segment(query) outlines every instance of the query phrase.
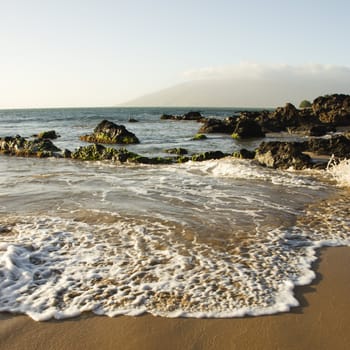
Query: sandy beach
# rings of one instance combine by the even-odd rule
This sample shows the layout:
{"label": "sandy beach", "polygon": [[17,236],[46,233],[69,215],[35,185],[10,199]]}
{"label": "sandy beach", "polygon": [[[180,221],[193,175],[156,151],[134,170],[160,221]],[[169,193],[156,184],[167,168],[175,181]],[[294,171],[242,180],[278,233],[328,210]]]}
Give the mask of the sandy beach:
{"label": "sandy beach", "polygon": [[77,318],[62,321],[36,322],[25,316],[14,316],[2,313],[0,320],[0,348],[5,350],[26,349],[30,350],[67,349],[229,349],[284,349],[310,349],[348,349],[350,342],[350,301],[349,297],[350,285],[350,247],[339,247],[320,250],[320,259],[316,264],[317,278],[311,285],[297,288],[296,293],[301,305],[288,313],[269,316],[228,319],[170,319],[146,315],[139,317],[118,317],[114,318],[100,317],[88,314]]}

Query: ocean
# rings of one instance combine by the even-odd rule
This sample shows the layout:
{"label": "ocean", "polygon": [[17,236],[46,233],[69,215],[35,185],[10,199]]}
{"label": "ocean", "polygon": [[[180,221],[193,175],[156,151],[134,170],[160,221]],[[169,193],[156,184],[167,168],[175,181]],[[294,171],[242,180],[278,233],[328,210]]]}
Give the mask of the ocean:
{"label": "ocean", "polygon": [[[240,317],[285,312],[299,304],[293,293],[295,286],[309,283],[316,277],[311,265],[317,258],[317,249],[323,246],[350,245],[350,215],[349,185],[350,163],[346,161],[327,170],[283,171],[261,167],[251,160],[242,160],[230,157],[218,160],[166,165],[118,165],[105,162],[87,162],[65,159],[14,158],[0,154],[0,311],[25,314],[38,321],[73,317],[88,311],[101,315],[139,315],[146,312],[163,317]],[[45,130],[55,130],[61,137],[53,141],[59,148],[72,150],[85,144],[78,137],[90,133],[103,118],[124,125],[140,139],[141,144],[126,146],[131,151],[148,156],[166,156],[165,149],[182,147],[193,153],[215,150],[232,153],[242,148],[255,149],[261,140],[233,140],[229,135],[211,134],[203,141],[192,141],[200,126],[198,122],[160,120],[161,114],[183,114],[190,109],[168,108],[79,108],[65,109],[0,110],[0,137],[18,135],[27,137]],[[220,118],[237,115],[238,109],[201,109],[202,116]],[[266,140],[299,140],[304,138],[291,135],[270,134]],[[137,119],[137,123],[128,122],[130,118]]]}

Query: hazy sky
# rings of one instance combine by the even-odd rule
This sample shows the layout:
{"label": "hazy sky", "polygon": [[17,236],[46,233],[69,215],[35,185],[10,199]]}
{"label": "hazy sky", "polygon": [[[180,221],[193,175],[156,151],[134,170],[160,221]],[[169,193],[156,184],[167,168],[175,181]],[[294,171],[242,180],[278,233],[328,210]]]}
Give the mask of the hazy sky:
{"label": "hazy sky", "polygon": [[329,67],[336,72],[335,79],[343,69],[347,70],[350,65],[350,47],[348,38],[350,31],[350,0],[243,0],[122,0],[0,0],[0,107],[110,106],[191,79],[195,79],[210,72],[212,78],[223,75],[226,71],[240,75],[249,74],[249,66],[254,65],[268,74],[282,67],[290,67],[284,71],[306,70],[306,74],[315,67]]}

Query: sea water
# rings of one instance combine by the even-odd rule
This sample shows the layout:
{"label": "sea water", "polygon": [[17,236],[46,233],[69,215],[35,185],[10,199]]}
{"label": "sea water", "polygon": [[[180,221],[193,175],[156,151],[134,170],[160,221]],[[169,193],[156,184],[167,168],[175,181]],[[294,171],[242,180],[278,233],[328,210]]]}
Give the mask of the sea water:
{"label": "sea water", "polygon": [[[123,314],[138,315],[145,312],[166,317],[229,317],[267,314],[286,311],[299,304],[292,293],[295,286],[310,283],[315,276],[311,263],[316,259],[316,249],[325,245],[349,245],[350,220],[348,190],[339,186],[348,185],[349,163],[345,161],[337,165],[330,165],[329,171],[280,171],[261,167],[250,160],[240,160],[229,157],[219,160],[167,165],[117,165],[106,162],[86,162],[63,159],[16,158],[0,155],[0,311],[26,314],[36,320],[72,317],[86,311],[112,316]],[[53,142],[59,147],[72,149],[83,145],[78,136],[90,133],[101,120],[107,119],[124,125],[141,140],[141,144],[128,146],[130,150],[144,155],[163,156],[165,148],[184,147],[191,153],[214,150],[231,153],[243,147],[254,150],[259,140],[240,142],[225,135],[209,135],[206,141],[191,141],[201,124],[193,121],[160,121],[161,113],[182,114],[188,110],[172,109],[107,109],[0,110],[0,137],[17,134],[30,136],[44,130],[54,129],[62,136]],[[234,115],[237,110],[203,110],[203,115],[220,118]],[[281,135],[269,135],[268,139],[280,139]],[[129,123],[130,118],[138,119],[139,123]]]}

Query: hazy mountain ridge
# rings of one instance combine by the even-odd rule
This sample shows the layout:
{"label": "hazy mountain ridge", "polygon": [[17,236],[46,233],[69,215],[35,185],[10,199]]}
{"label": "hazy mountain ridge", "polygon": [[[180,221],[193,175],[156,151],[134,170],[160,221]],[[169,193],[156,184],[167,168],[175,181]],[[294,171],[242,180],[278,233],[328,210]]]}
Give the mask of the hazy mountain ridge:
{"label": "hazy mountain ridge", "polygon": [[286,80],[264,79],[233,80],[225,79],[220,80],[198,80],[190,81],[165,89],[139,97],[122,104],[120,106],[147,107],[175,107],[179,106],[186,107],[273,107],[284,105],[288,101],[298,106],[300,102],[305,99],[312,100],[318,96],[327,94],[338,93],[350,93],[350,86],[348,81],[336,81],[332,79],[317,79],[308,81],[295,79]]}

